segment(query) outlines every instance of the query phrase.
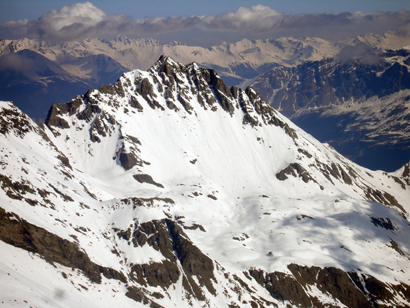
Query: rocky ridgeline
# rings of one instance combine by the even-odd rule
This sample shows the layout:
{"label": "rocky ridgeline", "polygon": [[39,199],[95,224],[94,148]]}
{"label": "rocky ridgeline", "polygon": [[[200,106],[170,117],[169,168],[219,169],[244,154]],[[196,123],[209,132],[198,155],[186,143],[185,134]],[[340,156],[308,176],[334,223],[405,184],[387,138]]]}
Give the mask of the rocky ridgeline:
{"label": "rocky ridgeline", "polygon": [[[90,123],[90,138],[92,142],[101,142],[101,138],[121,130],[121,124],[114,118],[117,112],[131,113],[144,112],[145,108],[162,111],[166,108],[175,112],[184,111],[190,116],[195,116],[195,109],[199,107],[214,112],[221,109],[233,116],[235,112],[243,116],[242,125],[250,125],[254,127],[265,125],[273,125],[283,128],[288,135],[295,139],[297,138],[295,131],[277,115],[276,111],[264,101],[260,95],[249,87],[244,91],[233,86],[229,88],[213,69],[204,69],[195,64],[185,66],[175,62],[170,58],[162,56],[158,61],[149,71],[146,77],[137,72],[124,74],[114,85],[100,86],[98,90],[90,90],[83,96],[66,103],[52,105],[46,120],[46,124],[55,134],[59,134],[58,129],[66,129],[71,126],[65,118],[74,116],[78,120]],[[114,158],[127,170],[137,165],[141,166],[148,163],[141,160],[138,156],[139,139],[129,135],[125,136],[120,132],[120,137],[124,143]]]}
{"label": "rocky ridgeline", "polygon": [[[89,90],[82,98],[78,98],[67,103],[53,105],[49,112],[46,124],[51,127],[69,128],[68,123],[61,118],[62,114],[70,116],[76,113],[81,104],[85,104],[86,108],[77,115],[77,119],[90,121],[92,115],[100,112],[98,107],[100,95],[109,95],[109,105],[117,110],[122,105],[117,98],[126,98],[125,108],[130,107],[139,112],[143,112],[144,108],[139,97],[143,98],[145,102],[150,108],[163,110],[167,108],[178,112],[182,107],[188,114],[192,114],[194,108],[191,101],[195,98],[203,109],[215,111],[221,108],[232,115],[237,110],[242,110],[244,114],[243,122],[255,126],[266,124],[286,127],[285,123],[281,122],[276,116],[276,111],[270,106],[265,101],[260,95],[248,87],[245,91],[234,86],[228,88],[213,69],[207,69],[201,68],[195,63],[185,66],[167,57],[161,56],[157,63],[149,70],[149,78],[136,74],[135,78],[131,77],[132,73],[125,73],[114,85],[100,86],[99,91]],[[159,95],[162,101],[166,100],[164,105],[160,103]]]}
{"label": "rocky ridgeline", "polygon": [[[90,141],[99,143],[104,137],[118,134],[119,145],[113,159],[126,170],[130,170],[137,166],[141,167],[151,163],[140,158],[140,149],[141,143],[138,137],[122,133],[123,124],[116,118],[118,113],[123,114],[144,113],[145,109],[163,111],[167,109],[193,117],[196,115],[196,108],[201,108],[210,112],[216,112],[220,109],[227,113],[232,117],[236,114],[242,116],[242,125],[249,125],[256,128],[265,125],[272,125],[282,128],[287,135],[291,137],[298,148],[298,159],[312,159],[313,155],[307,151],[303,149],[303,142],[298,140],[298,134],[281,117],[279,113],[272,107],[255,91],[249,86],[245,91],[233,86],[229,88],[213,69],[204,69],[195,64],[183,65],[174,61],[168,57],[161,56],[155,65],[145,75],[139,71],[124,74],[114,85],[100,86],[98,90],[90,90],[83,96],[66,103],[53,105],[50,110],[45,124],[57,135],[63,130],[73,126],[68,121],[73,118],[88,123],[89,127],[83,124],[77,126],[76,130],[88,128]],[[352,186],[358,187],[363,198],[391,206],[405,213],[403,206],[389,192],[377,190],[368,182],[346,161],[333,162],[325,161],[315,156],[315,161],[307,167],[303,167],[299,162],[295,161],[276,174],[277,179],[284,181],[292,176],[306,183],[314,181],[323,191],[323,186],[313,177],[311,168],[321,173],[323,179],[335,185],[335,181]],[[138,182],[152,184],[158,187],[164,187],[161,183],[156,182],[149,174],[138,173],[133,175]],[[405,189],[405,183],[399,178],[389,174],[392,178]]]}

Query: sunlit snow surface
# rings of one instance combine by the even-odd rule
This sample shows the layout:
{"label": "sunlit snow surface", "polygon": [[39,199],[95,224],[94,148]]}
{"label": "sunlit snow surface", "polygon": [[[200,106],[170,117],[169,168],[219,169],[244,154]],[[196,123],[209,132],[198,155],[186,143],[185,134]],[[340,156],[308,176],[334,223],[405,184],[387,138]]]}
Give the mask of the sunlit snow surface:
{"label": "sunlit snow surface", "polygon": [[[129,106],[129,98],[135,91],[134,79],[147,77],[153,86],[158,72],[153,69],[149,72],[132,71],[120,78],[125,90],[125,97],[102,94],[95,90],[92,95],[99,100],[101,112],[115,117],[115,125],[105,120],[109,133],[98,142],[90,141],[90,122],[81,121],[74,115],[64,117],[71,127],[66,129],[55,129],[56,136],[46,128],[47,135],[55,146],[33,131],[27,132],[23,138],[12,133],[1,136],[1,172],[16,181],[27,181],[35,188],[54,192],[47,197],[56,206],[30,206],[27,202],[11,199],[1,190],[0,195],[2,207],[32,223],[71,241],[76,238],[80,246],[95,263],[127,273],[131,263],[161,262],[164,257],[150,246],[134,248],[114,235],[113,228],[125,230],[134,224],[172,216],[185,226],[200,225],[206,230],[184,230],[195,245],[230,272],[239,275],[250,268],[261,268],[268,272],[289,272],[287,265],[291,263],[318,267],[331,266],[347,270],[359,270],[386,282],[410,282],[410,262],[409,223],[397,209],[364,199],[363,185],[388,192],[409,212],[409,186],[403,189],[389,174],[367,170],[354,164],[300,130],[279,114],[275,116],[297,131],[298,138],[294,140],[282,128],[272,125],[251,126],[243,124],[243,112],[237,107],[232,116],[218,105],[216,112],[200,106],[195,95],[188,93],[193,109],[191,115],[176,101],[179,111],[168,110],[163,94],[154,86],[155,97],[165,110],[151,109],[141,95],[137,98],[144,109],[142,113]],[[37,256],[0,242],[0,276],[1,302],[10,306],[20,304],[41,307],[135,307],[139,304],[124,296],[125,286],[117,281],[104,279],[100,286],[93,285],[75,271],[59,266],[55,268]],[[350,186],[340,179],[332,178],[334,185],[314,166],[317,161],[330,165],[333,161],[343,167],[349,166],[359,175]],[[114,158],[121,145],[131,150],[132,145],[128,135],[139,139],[138,152],[139,159],[150,163],[125,171]],[[317,182],[305,182],[292,176],[281,182],[275,175],[295,161],[304,167]],[[188,304],[180,299],[181,282],[159,303],[167,307]],[[158,198],[151,206],[133,208],[120,200],[131,197]],[[148,174],[165,188],[138,182],[132,177],[136,174]],[[387,230],[372,223],[372,217],[391,220],[395,230]],[[73,169],[68,168],[59,163],[57,149],[67,156]],[[179,88],[190,87],[189,77],[180,73]],[[65,201],[50,185],[71,197],[72,201]],[[215,307],[227,305],[218,297],[210,301]],[[391,247],[391,240],[396,243],[405,255],[401,255]],[[2,101],[1,109],[15,108]],[[45,203],[38,194],[29,197]],[[302,154],[298,148],[310,153],[311,157]],[[163,198],[171,198],[175,203],[166,203]],[[64,272],[70,277],[65,280],[60,272]],[[111,253],[115,248],[120,255]]]}

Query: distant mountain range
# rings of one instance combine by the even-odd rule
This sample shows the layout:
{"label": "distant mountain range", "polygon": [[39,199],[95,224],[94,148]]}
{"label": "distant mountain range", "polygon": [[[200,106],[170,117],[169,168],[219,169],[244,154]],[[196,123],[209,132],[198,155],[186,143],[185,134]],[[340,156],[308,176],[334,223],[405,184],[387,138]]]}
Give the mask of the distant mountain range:
{"label": "distant mountain range", "polygon": [[178,42],[164,44],[153,39],[130,39],[122,36],[110,41],[99,39],[89,39],[79,42],[54,43],[27,39],[0,41],[0,87],[1,99],[14,101],[24,112],[37,119],[45,118],[48,109],[51,104],[69,100],[76,93],[84,93],[90,88],[96,88],[102,84],[114,83],[123,72],[135,69],[147,69],[162,55],[170,56],[181,63],[195,62],[202,66],[216,69],[227,84],[234,85],[254,78],[272,68],[280,66],[294,66],[307,61],[316,61],[339,54],[346,47],[364,44],[373,48],[400,47],[407,43],[404,39],[390,32],[380,36],[368,35],[341,42],[332,42],[317,38],[289,38],[254,40],[245,39],[233,44],[225,43],[208,48],[188,46]]}
{"label": "distant mountain range", "polygon": [[399,168],[410,160],[410,49],[386,50],[362,49],[362,53],[353,58],[345,59],[339,57],[307,62],[294,67],[277,67],[260,76],[252,85],[270,104],[302,128],[323,142],[328,142],[340,152],[361,165],[373,169],[392,171]]}

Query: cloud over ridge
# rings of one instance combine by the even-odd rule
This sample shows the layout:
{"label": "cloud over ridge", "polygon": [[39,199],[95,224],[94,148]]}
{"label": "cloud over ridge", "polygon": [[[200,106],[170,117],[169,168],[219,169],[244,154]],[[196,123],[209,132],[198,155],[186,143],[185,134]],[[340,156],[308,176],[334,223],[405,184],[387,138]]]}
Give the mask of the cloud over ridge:
{"label": "cloud over ridge", "polygon": [[124,14],[110,15],[89,2],[83,2],[52,10],[34,21],[23,20],[17,21],[10,21],[0,25],[0,38],[12,38],[10,39],[25,37],[49,41],[68,41],[89,38],[115,36],[121,34],[133,37],[138,37],[196,29],[203,31],[214,31],[230,33],[256,33],[271,36],[277,33],[301,33],[301,35],[315,35],[319,36],[327,31],[334,31],[340,33],[351,33],[352,29],[359,30],[373,29],[374,32],[383,32],[388,30],[399,31],[403,34],[409,34],[410,12],[404,10],[392,13],[378,12],[367,14],[356,12],[348,12],[336,14],[311,14],[289,15],[281,13],[267,6],[261,5],[256,5],[249,8],[240,6],[237,10],[216,15],[204,16],[175,16],[135,19]]}

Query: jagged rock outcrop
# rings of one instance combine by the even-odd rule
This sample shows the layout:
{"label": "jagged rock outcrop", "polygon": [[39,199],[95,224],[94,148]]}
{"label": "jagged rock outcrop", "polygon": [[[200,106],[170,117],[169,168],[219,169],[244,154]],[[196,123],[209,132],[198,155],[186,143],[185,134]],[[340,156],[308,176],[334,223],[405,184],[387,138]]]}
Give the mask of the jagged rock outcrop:
{"label": "jagged rock outcrop", "polygon": [[[290,264],[288,268],[292,274],[287,274],[280,272],[266,273],[261,270],[255,269],[249,270],[249,273],[256,281],[267,289],[273,297],[282,301],[288,301],[292,304],[301,307],[338,307],[343,306],[355,308],[364,307],[373,307],[381,305],[387,306],[391,305],[399,307],[408,307],[402,301],[409,301],[410,297],[409,289],[408,285],[387,284],[382,282],[371,276],[367,276],[356,272],[345,272],[339,269],[330,267],[321,268],[315,267],[302,266],[295,264]],[[317,297],[309,295],[307,291],[313,288],[318,289],[324,294],[329,294],[329,301],[325,303]]]}

